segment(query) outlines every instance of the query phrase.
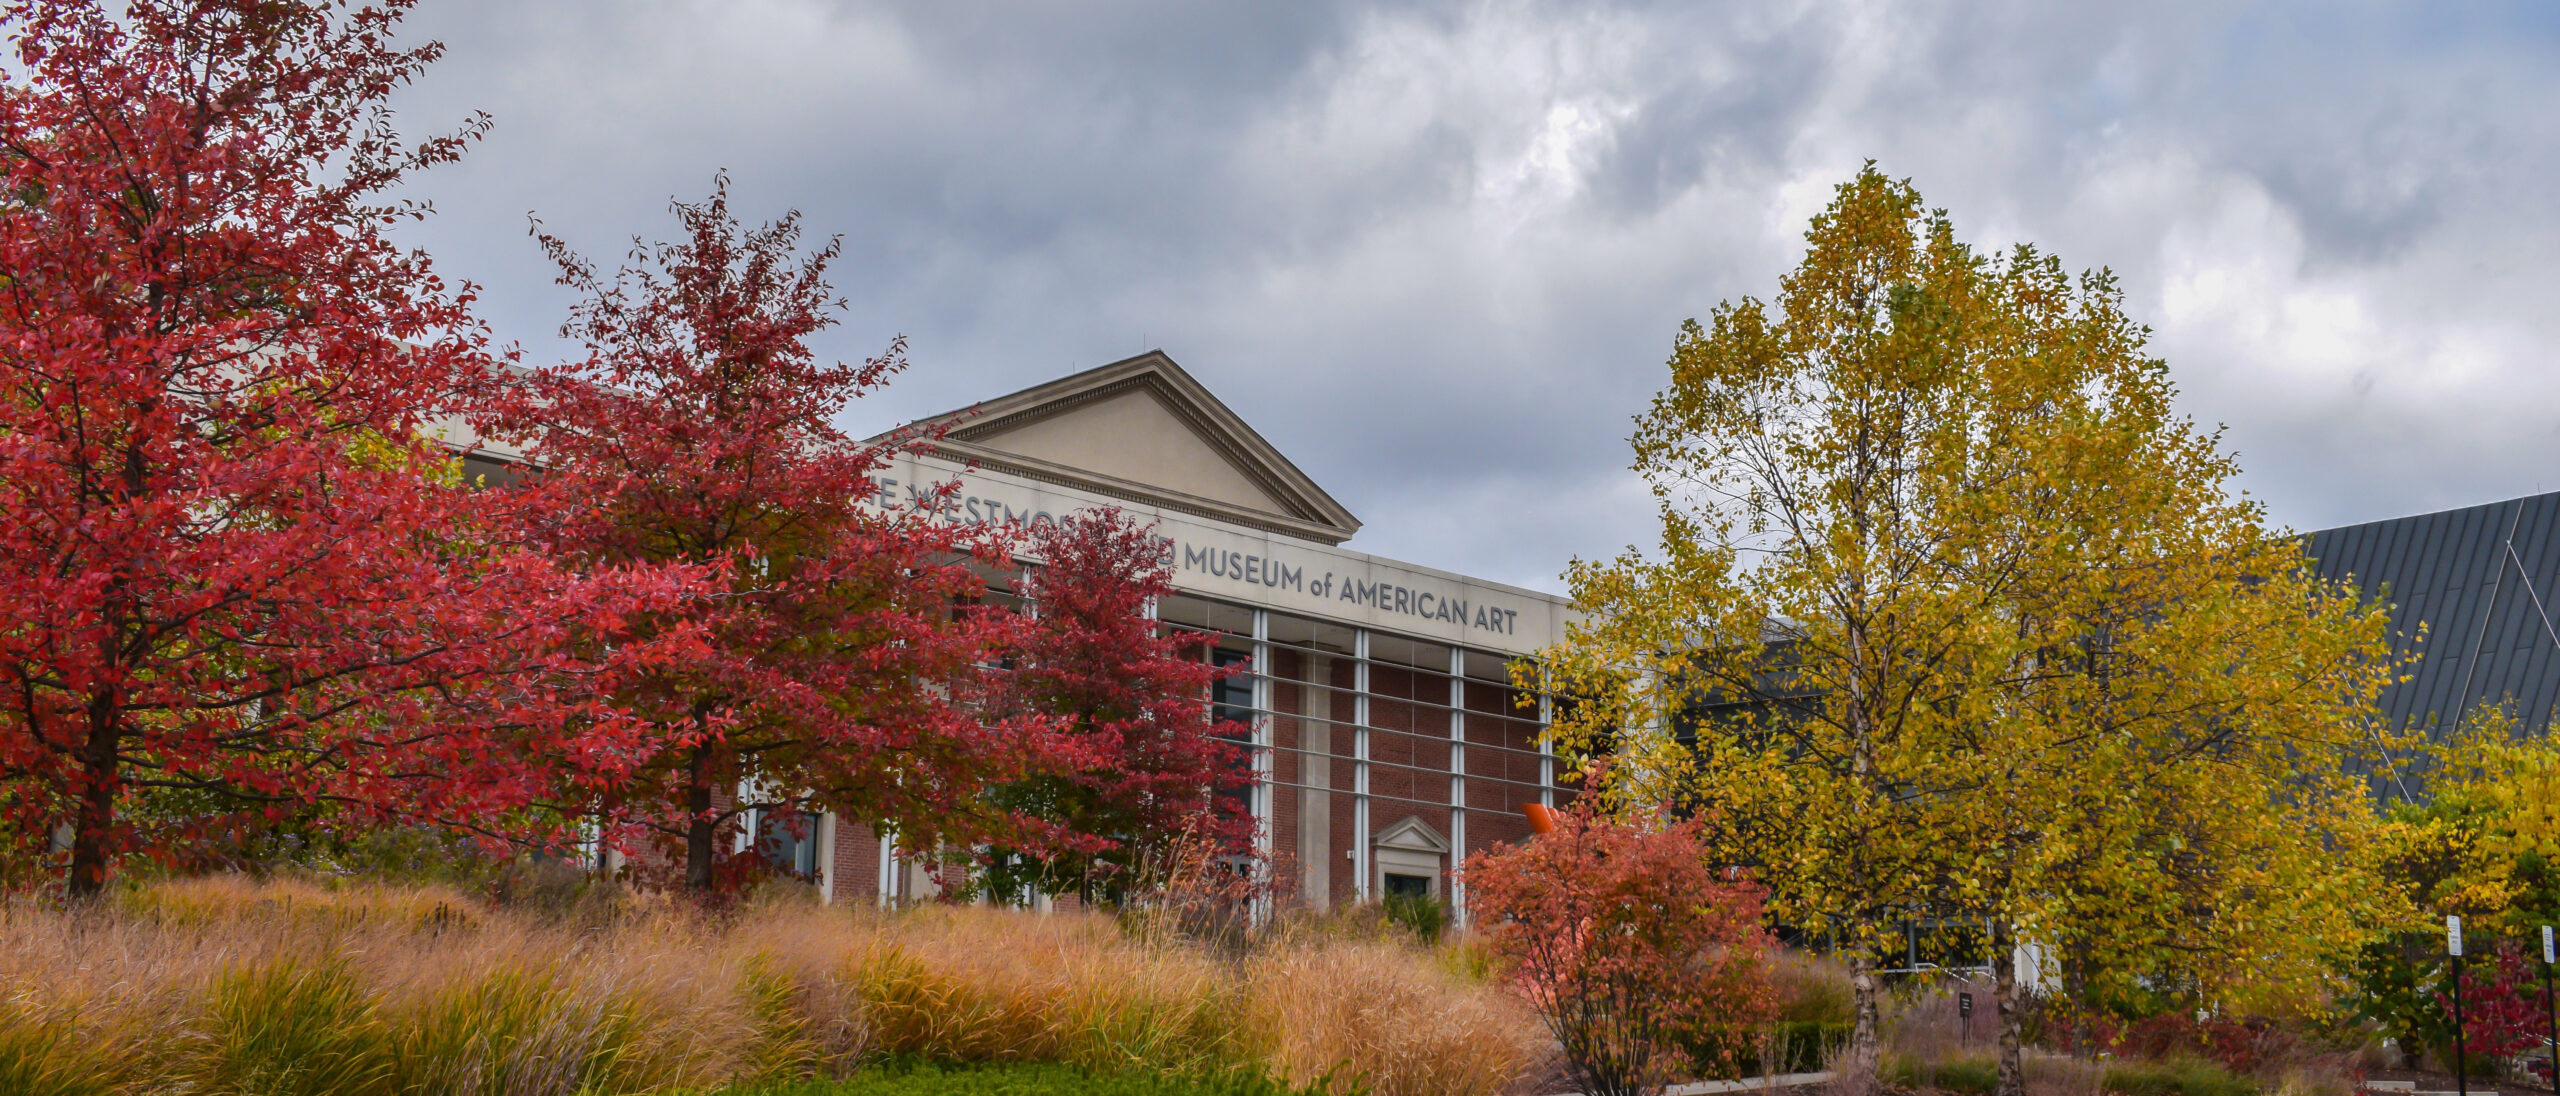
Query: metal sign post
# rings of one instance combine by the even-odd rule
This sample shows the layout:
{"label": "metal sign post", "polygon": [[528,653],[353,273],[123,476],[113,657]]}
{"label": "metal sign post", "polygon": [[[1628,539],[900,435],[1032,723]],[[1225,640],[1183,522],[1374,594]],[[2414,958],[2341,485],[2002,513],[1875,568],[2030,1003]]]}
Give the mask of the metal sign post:
{"label": "metal sign post", "polygon": [[1971,1036],[1973,1007],[1973,995],[1969,992],[1960,992],[1958,996],[1959,1014],[1962,1027],[1961,1045],[1969,1045]]}
{"label": "metal sign post", "polygon": [[2454,1061],[2458,1096],[2467,1096],[2467,1073],[2461,986],[2461,971],[2463,951],[2461,920],[2457,915],[2448,915],[2446,920],[2452,1008],[2454,1027]]}
{"label": "metal sign post", "polygon": [[2549,1069],[2547,1080],[2560,1092],[2560,1013],[2554,1010],[2553,970],[2555,958],[2553,926],[2543,924],[2541,931],[2543,956],[2545,964],[2545,1010],[2549,1033],[2551,1037],[2545,1063]]}

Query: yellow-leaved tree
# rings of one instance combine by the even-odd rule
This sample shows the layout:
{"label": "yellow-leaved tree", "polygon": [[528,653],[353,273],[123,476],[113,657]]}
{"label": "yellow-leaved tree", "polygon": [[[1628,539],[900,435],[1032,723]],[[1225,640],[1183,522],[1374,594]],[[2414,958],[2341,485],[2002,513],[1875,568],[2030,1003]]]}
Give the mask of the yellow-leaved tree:
{"label": "yellow-leaved tree", "polygon": [[2458,914],[2479,930],[2525,936],[2560,918],[2560,742],[2549,728],[2522,727],[2509,703],[2481,708],[2445,739],[2419,748],[2426,794],[2423,801],[2398,805],[2391,812],[2386,838],[2389,882],[2422,915],[2414,925],[2419,928],[2446,914]]}
{"label": "yellow-leaved tree", "polygon": [[[2021,978],[2057,974],[2066,1000],[2177,997],[2181,1007],[2247,1014],[2326,1006],[2345,987],[2340,960],[2406,911],[2377,880],[2379,818],[2358,769],[2392,745],[2373,702],[2395,673],[2384,608],[2312,574],[2297,539],[2266,527],[2256,504],[2226,488],[2237,468],[2211,437],[2171,413],[2168,380],[2131,337],[2096,341],[2120,367],[2078,384],[2041,424],[2015,581],[1996,612],[2031,641],[1996,687],[2001,697],[1976,746],[1985,780],[1948,847],[1963,850],[1949,904],[1990,928],[1994,988],[2001,1016],[2001,1092],[2023,1092],[2018,1043]],[[2091,334],[2113,325],[2130,337],[2104,279],[2089,279],[2080,302]],[[2030,944],[2043,970],[2020,970],[2018,944]],[[2047,259],[2036,279],[2059,289],[2060,271]]]}
{"label": "yellow-leaved tree", "polygon": [[2299,981],[2376,917],[2359,873],[2370,812],[2341,767],[2379,741],[2365,720],[2390,671],[2380,611],[2308,576],[2294,547],[2226,486],[2234,468],[2213,437],[2174,413],[2170,383],[2104,274],[2075,279],[2028,247],[1991,260],[1966,247],[1911,187],[1868,169],[1845,185],[1808,231],[1808,254],[1771,304],[1744,298],[1681,330],[1667,387],[1636,422],[1635,467],[1653,487],[1662,526],[1657,552],[1575,564],[1568,577],[1586,619],[1539,662],[1569,704],[1553,732],[1568,755],[1607,759],[1592,791],[1621,806],[1673,804],[1702,818],[1727,861],[1750,866],[1771,889],[1771,912],[1807,935],[1836,942],[1851,971],[1855,1021],[1843,1070],[1858,1093],[1878,1087],[1879,950],[1912,920],[1988,927],[2004,1022],[2002,1088],[2017,1093],[2018,953],[2077,959],[2085,977],[2180,975],[2210,995],[2239,987],[2244,968]]}

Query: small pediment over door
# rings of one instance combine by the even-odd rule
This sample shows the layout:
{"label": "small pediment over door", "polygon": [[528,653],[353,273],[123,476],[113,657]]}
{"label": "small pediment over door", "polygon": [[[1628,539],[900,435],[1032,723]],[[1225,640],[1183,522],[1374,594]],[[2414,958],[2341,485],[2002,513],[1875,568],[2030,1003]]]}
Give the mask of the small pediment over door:
{"label": "small pediment over door", "polygon": [[1421,853],[1446,854],[1453,848],[1447,839],[1417,816],[1409,815],[1373,837],[1373,846],[1382,849],[1395,849]]}
{"label": "small pediment over door", "polygon": [[948,428],[934,448],[948,456],[1041,480],[1334,545],[1356,532],[1360,522],[1165,354],[1151,352],[927,420]]}

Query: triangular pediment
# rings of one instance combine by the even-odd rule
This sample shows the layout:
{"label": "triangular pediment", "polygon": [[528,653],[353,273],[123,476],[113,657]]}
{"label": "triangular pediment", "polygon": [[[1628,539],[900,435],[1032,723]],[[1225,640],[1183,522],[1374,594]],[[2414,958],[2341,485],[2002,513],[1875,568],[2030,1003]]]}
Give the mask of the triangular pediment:
{"label": "triangular pediment", "polygon": [[1425,853],[1448,853],[1452,847],[1449,840],[1418,817],[1410,815],[1380,832],[1373,839],[1373,846]]}
{"label": "triangular pediment", "polygon": [[1154,351],[924,421],[947,431],[930,446],[947,456],[1037,479],[1331,544],[1347,539],[1359,526],[1357,519],[1161,351]]}

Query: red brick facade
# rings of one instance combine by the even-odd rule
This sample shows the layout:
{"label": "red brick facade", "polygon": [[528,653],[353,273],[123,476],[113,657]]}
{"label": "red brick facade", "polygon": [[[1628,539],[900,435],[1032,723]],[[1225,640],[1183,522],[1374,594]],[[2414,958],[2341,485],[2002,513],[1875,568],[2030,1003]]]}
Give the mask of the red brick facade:
{"label": "red brick facade", "polygon": [[[1452,679],[1449,647],[1377,636],[1394,653],[1373,650],[1366,675],[1368,804],[1366,834],[1360,829],[1361,660],[1337,644],[1268,642],[1264,721],[1270,759],[1265,821],[1280,903],[1320,909],[1363,899],[1354,852],[1368,841],[1374,859],[1379,838],[1414,820],[1451,848],[1424,853],[1410,845],[1388,852],[1408,874],[1426,861],[1441,898],[1463,901],[1450,873],[1470,854],[1528,837],[1524,805],[1541,802],[1547,767],[1539,749],[1540,713],[1533,697],[1496,679],[1505,672],[1501,658],[1468,651],[1463,679]],[[818,827],[820,881],[832,901],[910,901],[929,898],[936,888],[921,867],[885,858],[881,840],[866,826],[829,820]],[[1240,652],[1253,646],[1249,638],[1228,633],[1221,644]],[[1366,899],[1378,900],[1380,868],[1373,862]],[[1571,793],[1559,788],[1549,801],[1561,804]]]}
{"label": "red brick facade", "polygon": [[[1409,875],[1427,861],[1437,894],[1452,901],[1463,898],[1450,874],[1467,855],[1529,836],[1523,805],[1540,802],[1546,767],[1539,751],[1540,714],[1534,699],[1498,680],[1505,671],[1500,657],[1470,651],[1462,691],[1453,689],[1448,647],[1379,636],[1395,653],[1373,652],[1367,672],[1367,830],[1360,831],[1361,661],[1342,643],[1270,641],[1264,646],[1269,681],[1263,696],[1269,775],[1265,822],[1280,902],[1322,909],[1363,898],[1354,853],[1365,843]],[[830,892],[838,900],[877,900],[883,891],[881,843],[864,827],[844,824],[832,831]],[[1379,852],[1376,842],[1412,820],[1445,845],[1461,846],[1422,852],[1407,827],[1402,848]],[[899,867],[886,885],[896,899],[921,898],[932,888],[911,868]],[[1221,645],[1244,654],[1252,640],[1229,630]],[[1382,868],[1373,860],[1366,898],[1377,900]]]}

